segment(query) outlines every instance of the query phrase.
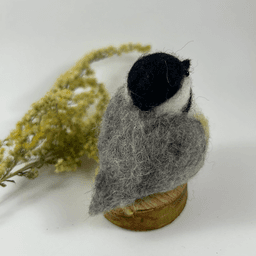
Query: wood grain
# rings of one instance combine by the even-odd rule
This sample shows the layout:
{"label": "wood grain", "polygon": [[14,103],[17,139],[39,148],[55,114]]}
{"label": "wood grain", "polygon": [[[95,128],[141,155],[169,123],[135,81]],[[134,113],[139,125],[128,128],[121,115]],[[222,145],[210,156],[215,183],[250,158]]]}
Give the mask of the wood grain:
{"label": "wood grain", "polygon": [[144,231],[157,229],[165,226],[169,224],[177,218],[185,207],[187,199],[187,183],[177,187],[173,190],[163,193],[158,193],[150,195],[141,199],[137,199],[134,204],[121,208],[116,208],[104,214],[105,218],[114,224],[120,227],[131,230],[138,231]]}

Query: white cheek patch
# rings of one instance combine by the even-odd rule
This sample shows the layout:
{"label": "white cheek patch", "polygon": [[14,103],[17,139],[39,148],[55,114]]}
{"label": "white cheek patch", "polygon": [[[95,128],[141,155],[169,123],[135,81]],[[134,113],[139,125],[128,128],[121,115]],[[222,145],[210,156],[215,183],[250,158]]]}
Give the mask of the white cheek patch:
{"label": "white cheek patch", "polygon": [[[181,89],[171,98],[165,102],[158,106],[152,110],[156,112],[157,116],[160,116],[166,113],[170,115],[174,115],[181,114],[184,107],[187,103],[190,97],[190,91],[192,87],[192,81],[191,77],[185,77],[183,81],[183,84]],[[190,109],[188,113],[188,117],[193,117],[195,114],[202,113],[201,109],[198,106],[195,101],[195,99],[193,93],[192,94],[192,101]],[[132,102],[132,100],[128,92],[127,86],[124,86],[124,97],[127,102]]]}
{"label": "white cheek patch", "polygon": [[157,115],[161,115],[167,113],[171,115],[181,114],[183,108],[187,103],[190,97],[190,91],[192,83],[192,81],[190,77],[186,77],[185,79],[184,77],[182,88],[171,98],[162,104],[156,107],[155,110]]}

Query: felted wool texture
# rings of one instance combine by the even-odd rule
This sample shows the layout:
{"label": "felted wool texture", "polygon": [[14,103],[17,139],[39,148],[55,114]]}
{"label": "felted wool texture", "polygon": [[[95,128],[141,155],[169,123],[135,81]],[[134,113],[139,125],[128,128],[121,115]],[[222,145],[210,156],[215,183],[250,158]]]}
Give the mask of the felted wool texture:
{"label": "felted wool texture", "polygon": [[102,120],[98,144],[99,155],[100,163],[99,172],[96,177],[92,195],[92,199],[89,208],[89,214],[94,215],[131,204],[137,199],[156,193],[169,191],[180,185],[184,184],[197,173],[204,164],[207,148],[206,138],[203,126],[197,119],[190,117],[185,113],[178,115],[171,115],[165,114],[157,116],[155,111],[142,111],[134,105],[125,96],[125,85],[118,88],[116,93],[110,101]]}
{"label": "felted wool texture", "polygon": [[180,59],[173,55],[162,52],[157,52],[150,54],[142,55],[134,64],[130,70],[128,74],[127,83],[128,88],[131,93],[131,97],[135,106],[139,107],[142,111],[147,111],[153,108],[162,104],[163,102],[172,97],[178,92],[182,84],[183,78],[189,76],[190,59],[182,61]]}

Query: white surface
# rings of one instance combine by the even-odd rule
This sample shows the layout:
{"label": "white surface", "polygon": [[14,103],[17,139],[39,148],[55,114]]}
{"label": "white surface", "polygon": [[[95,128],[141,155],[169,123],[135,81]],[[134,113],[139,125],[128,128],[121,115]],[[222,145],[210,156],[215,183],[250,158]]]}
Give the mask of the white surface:
{"label": "white surface", "polygon": [[[88,219],[88,210],[91,194],[85,192],[90,191],[95,162],[84,158],[79,172],[55,174],[52,167],[41,169],[40,176],[33,181],[15,177],[16,184],[9,183],[7,187],[0,189],[0,241],[1,255],[15,256],[44,255],[112,255],[190,255],[213,255],[252,256],[256,255],[255,239],[256,235],[256,190],[255,185],[256,127],[255,108],[256,88],[255,81],[256,5],[254,0],[229,1],[225,0],[207,1],[165,1],[153,0],[105,1],[101,0],[85,1],[72,0],[66,1],[48,0],[42,1],[22,0],[0,0],[0,114],[1,118],[0,139],[4,139],[28,110],[31,104],[45,95],[60,74],[64,72],[85,54],[92,50],[111,45],[117,46],[127,42],[151,44],[153,51],[177,51],[190,41],[194,40],[177,53],[181,56],[192,59],[193,71],[191,75],[198,104],[209,119],[211,134],[209,155],[204,167],[188,184],[189,198],[184,211],[173,223],[161,229],[148,232],[134,232],[119,228],[106,220],[102,214]],[[106,84],[107,89],[113,94],[118,86],[124,83],[128,71],[140,54],[136,53],[115,57],[94,64],[99,79]]]}

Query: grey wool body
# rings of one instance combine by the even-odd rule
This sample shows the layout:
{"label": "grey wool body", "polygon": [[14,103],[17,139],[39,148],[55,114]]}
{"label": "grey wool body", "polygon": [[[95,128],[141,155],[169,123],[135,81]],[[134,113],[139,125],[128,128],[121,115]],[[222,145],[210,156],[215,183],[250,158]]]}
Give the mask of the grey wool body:
{"label": "grey wool body", "polygon": [[160,115],[156,115],[156,111],[140,111],[140,109],[133,105],[131,100],[127,97],[125,85],[118,88],[117,92],[110,101],[102,121],[98,143],[100,166],[98,175],[96,177],[91,202],[89,208],[89,214],[94,215],[131,204],[137,199],[142,198],[151,194],[168,191],[188,182],[203,166],[207,150],[207,141],[202,124],[195,118],[186,113],[170,115],[167,113]]}

